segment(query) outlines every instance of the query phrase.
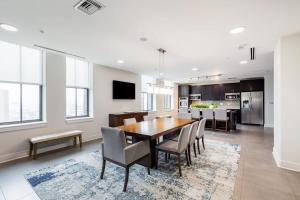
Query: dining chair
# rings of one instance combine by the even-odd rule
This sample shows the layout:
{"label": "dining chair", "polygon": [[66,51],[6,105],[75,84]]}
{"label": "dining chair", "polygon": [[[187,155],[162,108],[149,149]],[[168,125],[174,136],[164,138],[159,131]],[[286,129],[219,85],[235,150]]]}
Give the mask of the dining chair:
{"label": "dining chair", "polygon": [[149,115],[145,115],[144,117],[143,115],[143,120],[146,121],[150,121],[155,119],[157,117]]}
{"label": "dining chair", "polygon": [[[135,124],[137,123],[136,118],[126,118],[128,119],[123,119],[123,121],[124,125],[128,125]],[[131,136],[126,136],[126,141],[130,143],[133,143],[133,137]]]}
{"label": "dining chair", "polygon": [[213,109],[203,109],[202,112],[202,117],[207,119],[207,121],[211,122],[211,127],[205,127],[208,129],[214,129],[214,113]]}
{"label": "dining chair", "polygon": [[202,145],[204,150],[205,150],[204,139],[205,130],[206,118],[203,118],[199,123],[198,129],[197,132],[197,137],[196,137],[198,149],[198,153],[201,154],[200,149],[200,144],[199,140],[202,139]]}
{"label": "dining chair", "polygon": [[200,120],[201,116],[200,111],[200,109],[196,108],[191,108],[191,115],[192,119]]}
{"label": "dining chair", "polygon": [[124,125],[128,125],[137,123],[136,118],[128,118],[123,120]]}
{"label": "dining chair", "polygon": [[102,148],[102,169],[100,178],[103,179],[105,169],[106,161],[108,161],[125,168],[125,178],[123,190],[125,192],[127,188],[129,173],[129,167],[133,165],[139,161],[147,158],[148,163],[147,170],[150,176],[150,167],[151,161],[149,140],[142,141],[129,145],[127,145],[125,136],[124,132],[119,129],[115,128],[106,127],[102,127],[101,130],[103,139]]}
{"label": "dining chair", "polygon": [[191,155],[191,147],[193,146],[194,153],[195,157],[197,157],[196,148],[196,143],[195,145],[197,135],[197,131],[199,126],[199,121],[197,121],[193,123],[191,129],[191,133],[189,135],[189,141],[188,148],[189,160],[190,164],[192,164]]}
{"label": "dining chair", "polygon": [[182,119],[192,119],[192,114],[191,113],[179,112],[178,111],[177,118]]}
{"label": "dining chair", "polygon": [[[227,117],[227,110],[225,109],[215,109],[215,130],[219,130],[227,132],[228,131],[229,117]],[[217,127],[218,123],[219,121],[219,125],[221,121],[221,123],[225,123],[225,127],[223,127],[219,126],[219,128]]]}
{"label": "dining chair", "polygon": [[156,145],[155,149],[156,163],[156,170],[158,167],[158,157],[159,151],[160,151],[171,154],[175,154],[177,157],[177,163],[179,170],[179,175],[182,176],[181,167],[181,163],[180,156],[184,151],[185,153],[186,161],[188,166],[189,166],[188,149],[189,140],[189,136],[191,128],[191,124],[184,126],[181,130],[178,141],[168,140],[164,142],[157,145]]}

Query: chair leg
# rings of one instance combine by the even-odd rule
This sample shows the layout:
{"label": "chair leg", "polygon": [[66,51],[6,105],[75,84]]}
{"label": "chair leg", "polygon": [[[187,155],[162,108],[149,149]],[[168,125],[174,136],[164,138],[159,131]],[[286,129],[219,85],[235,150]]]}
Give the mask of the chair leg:
{"label": "chair leg", "polygon": [[159,150],[155,149],[155,162],[156,160],[155,164],[155,168],[158,169],[158,151]]}
{"label": "chair leg", "polygon": [[196,150],[196,144],[194,142],[193,146],[194,152],[195,157],[197,157]]}
{"label": "chair leg", "polygon": [[188,153],[186,149],[185,151],[185,155],[187,166],[190,166],[189,163]]}
{"label": "chair leg", "polygon": [[147,157],[147,162],[148,166],[147,164],[147,169],[148,175],[150,175],[151,161],[151,155],[150,153]]}
{"label": "chair leg", "polygon": [[169,160],[171,156],[170,155],[172,154],[168,153],[168,158]]}
{"label": "chair leg", "polygon": [[106,161],[104,158],[102,164],[102,169],[100,179],[103,179],[105,169]]}
{"label": "chair leg", "polygon": [[180,178],[182,176],[181,167],[181,165],[180,154],[177,154],[177,159],[179,171]]}
{"label": "chair leg", "polygon": [[204,140],[204,136],[202,136],[202,144],[204,151],[205,149]]}
{"label": "chair leg", "polygon": [[125,171],[125,179],[124,183],[123,192],[126,192],[127,188],[129,173],[129,168],[130,167],[126,166]]}
{"label": "chair leg", "polygon": [[191,156],[191,152],[190,148],[191,148],[189,144],[188,149],[188,153],[190,164],[192,164]]}
{"label": "chair leg", "polygon": [[200,149],[200,144],[199,140],[201,139],[197,138],[197,143],[198,149],[198,153],[201,154]]}

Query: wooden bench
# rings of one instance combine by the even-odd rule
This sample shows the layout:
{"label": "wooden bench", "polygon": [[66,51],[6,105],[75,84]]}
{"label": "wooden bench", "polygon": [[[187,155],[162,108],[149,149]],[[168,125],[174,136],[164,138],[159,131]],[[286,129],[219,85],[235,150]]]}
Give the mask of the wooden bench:
{"label": "wooden bench", "polygon": [[79,139],[80,147],[81,149],[82,145],[82,131],[78,130],[75,130],[71,131],[53,134],[41,136],[30,138],[29,142],[30,144],[30,149],[29,156],[32,157],[32,151],[33,153],[33,159],[36,159],[37,157],[37,152],[38,144],[47,143],[52,141],[56,141],[68,139],[73,139],[73,145],[76,146],[77,144],[77,138]]}

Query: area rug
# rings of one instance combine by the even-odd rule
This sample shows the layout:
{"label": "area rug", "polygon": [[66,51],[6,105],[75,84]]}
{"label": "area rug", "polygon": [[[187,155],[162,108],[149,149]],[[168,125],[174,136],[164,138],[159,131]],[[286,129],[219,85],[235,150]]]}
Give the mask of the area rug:
{"label": "area rug", "polygon": [[131,200],[138,199],[145,199],[149,200],[156,199],[168,199],[223,200],[232,199],[235,181],[237,173],[240,154],[240,146],[212,140],[206,140],[206,150],[195,158],[192,153],[192,165],[188,167],[186,164],[184,154],[182,157],[182,177],[179,177],[176,165],[176,158],[172,156],[167,164],[164,160],[164,154],[160,154],[158,170],[151,169],[151,175],[148,175],[145,167],[139,165],[135,165],[130,168],[130,172],[127,192],[122,192],[124,180],[124,169],[111,163],[107,162],[106,169],[103,180],[99,179],[102,160],[100,151],[90,153],[74,159],[68,160],[60,164],[26,174],[25,177],[41,200],[90,200],[113,199]]}

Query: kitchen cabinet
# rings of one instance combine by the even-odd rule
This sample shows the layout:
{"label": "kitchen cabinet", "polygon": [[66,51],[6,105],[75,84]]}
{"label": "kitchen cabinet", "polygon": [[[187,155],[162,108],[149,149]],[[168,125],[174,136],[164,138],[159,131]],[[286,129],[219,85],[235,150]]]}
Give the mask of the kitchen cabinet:
{"label": "kitchen cabinet", "polygon": [[239,93],[240,91],[240,83],[227,83],[229,84],[224,84],[224,93]]}
{"label": "kitchen cabinet", "polygon": [[201,94],[201,97],[203,101],[214,101],[225,100],[225,93],[239,93],[240,91],[240,83],[225,83],[227,84],[223,84],[203,85],[197,85],[193,86],[185,85],[180,85],[179,88],[179,97],[187,97],[191,94]]}
{"label": "kitchen cabinet", "polygon": [[241,80],[240,85],[241,92],[245,92],[260,91],[264,91],[264,79],[262,78],[260,79],[253,79],[245,80]]}
{"label": "kitchen cabinet", "polygon": [[180,85],[178,88],[178,96],[181,97],[189,97],[190,91],[191,86],[187,85]]}

